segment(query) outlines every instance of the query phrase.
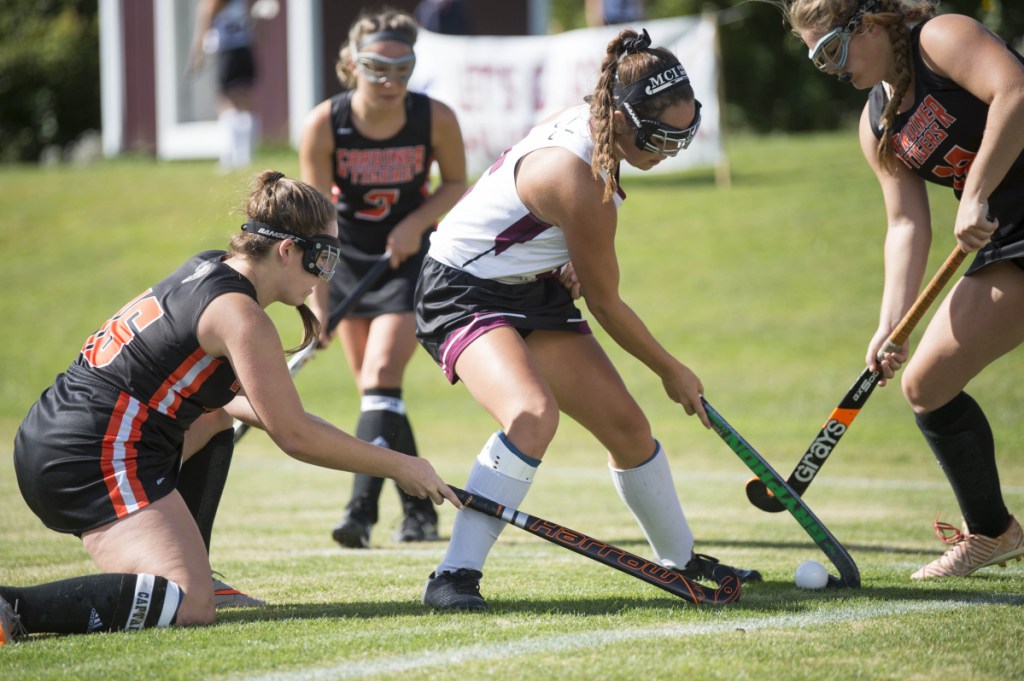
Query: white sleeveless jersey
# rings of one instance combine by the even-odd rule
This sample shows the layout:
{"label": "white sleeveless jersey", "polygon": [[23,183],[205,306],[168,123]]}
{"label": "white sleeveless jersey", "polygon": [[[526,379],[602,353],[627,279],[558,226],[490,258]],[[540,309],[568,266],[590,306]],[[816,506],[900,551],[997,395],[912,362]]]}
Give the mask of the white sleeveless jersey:
{"label": "white sleeveless jersey", "polygon": [[[518,162],[529,153],[542,148],[561,147],[571,151],[590,166],[594,146],[589,127],[589,106],[585,104],[567,110],[555,118],[532,129],[527,136],[504,153],[458,202],[441,222],[432,237],[428,255],[435,260],[480,278],[512,283],[532,281],[542,275],[551,274],[570,260],[562,228],[542,221],[532,214],[520,199],[515,184],[515,173]],[[623,198],[621,191],[613,198],[617,207]]]}

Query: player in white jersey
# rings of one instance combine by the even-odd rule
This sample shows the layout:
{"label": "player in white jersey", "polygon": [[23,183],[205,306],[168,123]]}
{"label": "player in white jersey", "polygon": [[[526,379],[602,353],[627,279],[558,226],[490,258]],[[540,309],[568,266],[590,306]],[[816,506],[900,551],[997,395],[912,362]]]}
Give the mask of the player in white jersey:
{"label": "player in white jersey", "polygon": [[[617,184],[620,161],[645,170],[688,147],[699,127],[700,109],[685,71],[671,51],[651,47],[650,36],[626,29],[609,42],[598,83],[588,105],[573,108],[541,124],[499,158],[441,222],[432,240],[416,291],[417,337],[453,383],[459,379],[501,426],[479,453],[464,488],[512,509],[520,506],[555,434],[561,411],[586,427],[608,451],[615,488],[638,521],[660,563],[693,579],[708,578],[717,560],[694,553],[694,540],[678,500],[665,453],[653,435],[648,421],[572,301],[583,293],[592,314],[615,342],[643,362],[661,378],[669,397],[710,425],[699,399],[704,387],[697,376],[662,346],[618,293],[619,270],[615,249],[617,209],[624,196]],[[422,600],[437,609],[480,610],[487,606],[479,590],[483,562],[505,523],[471,511],[457,513],[447,554],[428,580]],[[736,570],[741,580],[759,580],[757,571]]]}
{"label": "player in white jersey", "polygon": [[[524,157],[536,150],[555,146],[566,149],[590,166],[595,145],[589,127],[589,106],[583,104],[564,111],[536,127],[521,141],[508,150],[494,163],[485,176],[446,216],[442,227],[431,239],[429,256],[439,262],[481,278],[514,283],[530,281],[558,270],[567,263],[568,253],[564,231],[560,227],[540,221],[524,203],[516,188],[516,170]],[[620,190],[613,198],[616,207],[620,206],[624,196]]]}

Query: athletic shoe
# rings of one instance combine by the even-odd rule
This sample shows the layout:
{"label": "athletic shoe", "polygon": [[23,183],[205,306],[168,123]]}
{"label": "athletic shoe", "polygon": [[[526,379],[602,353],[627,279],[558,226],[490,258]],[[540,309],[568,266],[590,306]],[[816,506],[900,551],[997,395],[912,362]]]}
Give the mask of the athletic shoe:
{"label": "athletic shoe", "polygon": [[394,535],[393,540],[398,543],[434,541],[439,541],[437,522],[436,514],[430,514],[420,511],[412,511],[405,516],[399,529]]}
{"label": "athletic shoe", "polygon": [[735,568],[721,563],[718,559],[705,554],[693,553],[691,559],[684,568],[675,570],[690,580],[706,580],[715,581],[714,574],[716,568],[724,567],[732,571],[742,583],[763,581],[760,571]]}
{"label": "athletic shoe", "polygon": [[347,512],[341,522],[332,530],[332,538],[343,547],[356,549],[361,548],[370,548],[370,539],[371,524]]}
{"label": "athletic shoe", "polygon": [[0,646],[14,642],[18,637],[28,634],[21,622],[20,617],[12,606],[4,599],[0,596]]}
{"label": "athletic shoe", "polygon": [[965,521],[962,532],[950,524],[939,522],[938,517],[934,523],[934,532],[942,542],[953,545],[939,558],[926,565],[911,575],[911,579],[921,579],[960,576],[967,576],[982,568],[996,564],[1005,568],[1007,561],[1024,559],[1024,530],[1012,515],[1006,529],[1002,534],[994,538],[979,534],[970,534]]}
{"label": "athletic shoe", "polygon": [[223,609],[243,607],[261,607],[266,605],[266,601],[252,597],[228,585],[215,576],[224,576],[214,571],[213,583],[214,589],[214,600],[215,608],[219,610]]}
{"label": "athletic shoe", "polygon": [[480,593],[479,582],[482,577],[482,573],[476,570],[461,568],[453,572],[431,573],[425,588],[422,599],[424,604],[439,610],[458,610],[475,611],[487,609],[487,603]]}

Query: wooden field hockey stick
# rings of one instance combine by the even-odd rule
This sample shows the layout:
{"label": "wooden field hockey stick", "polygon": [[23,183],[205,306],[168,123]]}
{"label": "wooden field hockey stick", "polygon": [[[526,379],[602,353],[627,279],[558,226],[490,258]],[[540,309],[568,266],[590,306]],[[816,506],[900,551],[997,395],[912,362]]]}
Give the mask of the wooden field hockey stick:
{"label": "wooden field hockey stick", "polygon": [[484,515],[492,516],[532,534],[664,590],[695,605],[719,606],[740,600],[741,583],[735,572],[727,566],[719,564],[712,569],[712,577],[719,586],[715,590],[688,579],[678,572],[566,527],[499,504],[486,498],[449,485],[451,489],[465,506]]}
{"label": "wooden field hockey stick", "polygon": [[[385,251],[357,283],[354,289],[331,311],[326,328],[327,333],[332,332],[344,317],[350,312],[363,296],[380,278],[389,265],[390,251]],[[314,341],[295,354],[289,359],[288,368],[290,374],[293,378],[315,353],[317,349],[318,343]],[[233,442],[237,443],[251,427],[246,423],[236,420],[234,424]]]}
{"label": "wooden field hockey stick", "polygon": [[[802,495],[810,485],[843,435],[848,429],[874,390],[881,377],[881,372],[865,368],[824,424],[799,461],[787,480],[789,487],[798,495]],[[876,358],[880,363],[885,353],[898,350],[907,340],[917,324],[965,258],[967,254],[957,246],[952,252],[879,351]],[[755,476],[746,483],[746,493],[750,502],[761,510],[774,513],[786,510],[765,484]]]}
{"label": "wooden field hockey stick", "polygon": [[798,495],[748,442],[702,397],[702,403],[712,424],[712,428],[754,473],[759,481],[770,489],[783,508],[789,511],[815,543],[826,555],[839,572],[839,578],[829,574],[828,586],[856,588],[860,586],[859,569],[846,549],[814,514]]}

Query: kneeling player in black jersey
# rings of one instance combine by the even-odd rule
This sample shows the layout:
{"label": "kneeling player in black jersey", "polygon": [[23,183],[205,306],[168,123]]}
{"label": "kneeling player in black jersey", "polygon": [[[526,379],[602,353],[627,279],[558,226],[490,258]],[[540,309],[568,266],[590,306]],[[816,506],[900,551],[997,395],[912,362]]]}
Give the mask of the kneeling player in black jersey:
{"label": "kneeling player in black jersey", "polygon": [[313,187],[267,170],[257,178],[244,211],[249,218],[226,251],[207,251],[192,257],[170,275],[130,301],[88,338],[75,361],[35,403],[22,423],[15,440],[14,463],[21,492],[32,511],[52,530],[76,535],[102,572],[27,588],[0,585],[0,645],[26,633],[73,633],[140,629],[154,626],[211,624],[215,619],[214,592],[204,536],[178,488],[180,464],[212,443],[220,442],[233,417],[264,429],[282,450],[301,461],[329,468],[392,478],[412,497],[461,505],[427,460],[368,444],[305,412],[288,371],[281,341],[265,308],[276,301],[297,307],[304,322],[303,347],[316,341],[320,324],[304,303],[319,278],[330,279],[338,259],[337,221],[330,201]]}

